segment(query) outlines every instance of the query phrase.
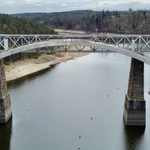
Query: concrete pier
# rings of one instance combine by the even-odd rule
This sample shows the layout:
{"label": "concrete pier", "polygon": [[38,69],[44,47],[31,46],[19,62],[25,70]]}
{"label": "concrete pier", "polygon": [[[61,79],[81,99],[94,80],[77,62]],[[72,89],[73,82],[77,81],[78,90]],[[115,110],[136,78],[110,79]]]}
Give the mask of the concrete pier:
{"label": "concrete pier", "polygon": [[6,81],[5,70],[3,62],[3,59],[0,59],[0,123],[5,123],[11,118],[12,114],[11,107],[10,96],[7,90],[7,85]]}
{"label": "concrete pier", "polygon": [[140,61],[133,58],[132,57],[131,64],[130,73],[128,87],[128,91],[126,97],[125,95],[124,113],[124,120],[126,125],[129,126],[145,126],[146,124],[146,103],[144,99],[144,63]]}

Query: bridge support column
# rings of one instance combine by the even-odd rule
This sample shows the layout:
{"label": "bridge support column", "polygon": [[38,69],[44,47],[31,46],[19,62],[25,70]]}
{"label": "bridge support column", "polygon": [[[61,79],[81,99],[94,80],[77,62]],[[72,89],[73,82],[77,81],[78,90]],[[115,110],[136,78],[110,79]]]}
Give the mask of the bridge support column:
{"label": "bridge support column", "polygon": [[128,86],[128,91],[126,97],[125,95],[124,113],[124,120],[126,125],[129,126],[145,126],[146,122],[146,103],[144,99],[144,63],[140,61],[133,58],[132,57],[131,63],[130,74]]}
{"label": "bridge support column", "polygon": [[4,64],[2,59],[0,59],[0,123],[5,123],[11,118],[12,114],[11,107],[10,96],[7,90],[7,86],[5,72]]}

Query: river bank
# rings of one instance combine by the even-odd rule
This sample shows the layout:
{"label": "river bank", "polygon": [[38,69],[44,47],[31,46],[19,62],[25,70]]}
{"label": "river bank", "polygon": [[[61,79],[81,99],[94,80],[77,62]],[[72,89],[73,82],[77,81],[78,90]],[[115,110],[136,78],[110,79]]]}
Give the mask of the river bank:
{"label": "river bank", "polygon": [[85,55],[87,55],[87,53],[59,53],[57,54],[50,54],[52,55],[45,54],[41,54],[38,59],[33,59],[35,58],[29,59],[27,59],[11,63],[9,65],[5,65],[6,78],[7,82],[10,82],[30,75],[33,74],[37,73],[43,70],[45,70],[56,64],[72,59],[76,58],[77,57],[81,57]]}

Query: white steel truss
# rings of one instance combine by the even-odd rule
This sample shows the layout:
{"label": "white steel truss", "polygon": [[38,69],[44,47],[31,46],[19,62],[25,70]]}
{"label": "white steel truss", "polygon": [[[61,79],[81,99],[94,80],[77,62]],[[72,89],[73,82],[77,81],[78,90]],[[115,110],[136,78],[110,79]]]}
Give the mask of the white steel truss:
{"label": "white steel truss", "polygon": [[[67,35],[69,34],[65,35],[31,35],[33,34],[25,35],[14,35],[0,34],[0,50],[6,49],[5,48],[5,40],[8,40],[8,49],[14,49],[14,48],[26,45],[40,42],[44,41],[48,41],[52,39],[58,39],[58,41],[61,41],[63,39],[79,39],[92,40],[97,39],[96,43],[97,42],[100,42],[113,45],[119,47],[127,49],[131,49],[132,45],[132,43],[133,39],[136,45],[136,47],[135,45],[136,50],[143,51],[150,51],[150,35],[128,35],[110,34],[99,34],[93,35],[95,34],[89,35]],[[45,48],[49,49],[48,47]]]}

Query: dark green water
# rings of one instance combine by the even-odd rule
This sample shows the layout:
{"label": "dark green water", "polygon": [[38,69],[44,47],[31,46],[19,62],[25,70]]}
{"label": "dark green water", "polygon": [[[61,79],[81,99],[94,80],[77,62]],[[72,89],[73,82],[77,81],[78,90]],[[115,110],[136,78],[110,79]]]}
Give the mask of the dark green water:
{"label": "dark green water", "polygon": [[150,87],[150,66],[145,65],[145,97],[147,104],[147,120],[145,129],[132,127],[128,128],[124,126],[123,117],[124,100],[127,90],[130,62],[130,58],[116,53],[101,53],[99,54],[92,54],[62,63],[42,74],[9,86],[9,90],[11,97],[13,115],[12,120],[9,121],[7,125],[0,125],[0,150],[77,150],[79,145],[81,150],[150,150],[150,95],[147,94]]}

